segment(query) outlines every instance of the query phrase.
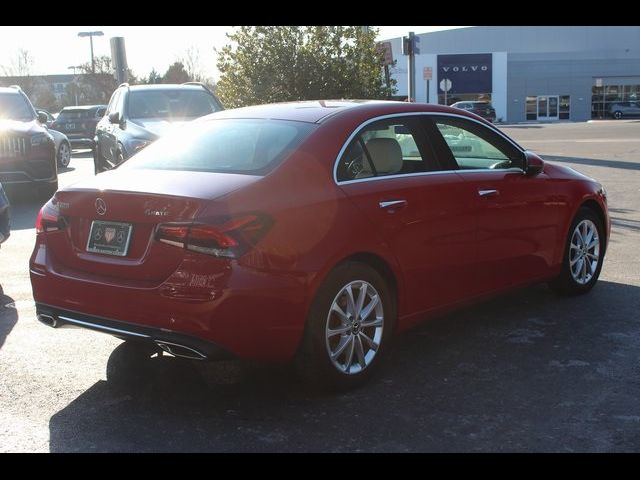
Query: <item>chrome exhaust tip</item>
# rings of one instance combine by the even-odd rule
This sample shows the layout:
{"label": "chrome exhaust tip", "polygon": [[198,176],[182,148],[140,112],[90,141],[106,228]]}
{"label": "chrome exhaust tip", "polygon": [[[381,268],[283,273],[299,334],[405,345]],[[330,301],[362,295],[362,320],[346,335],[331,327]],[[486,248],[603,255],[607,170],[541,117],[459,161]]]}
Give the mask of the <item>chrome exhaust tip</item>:
{"label": "chrome exhaust tip", "polygon": [[186,346],[164,341],[155,340],[155,343],[164,351],[172,355],[177,357],[186,358],[194,360],[204,360],[208,357],[206,355],[192,348]]}
{"label": "chrome exhaust tip", "polygon": [[50,327],[55,328],[57,327],[58,323],[55,318],[51,315],[45,314],[37,314],[37,319],[42,323]]}

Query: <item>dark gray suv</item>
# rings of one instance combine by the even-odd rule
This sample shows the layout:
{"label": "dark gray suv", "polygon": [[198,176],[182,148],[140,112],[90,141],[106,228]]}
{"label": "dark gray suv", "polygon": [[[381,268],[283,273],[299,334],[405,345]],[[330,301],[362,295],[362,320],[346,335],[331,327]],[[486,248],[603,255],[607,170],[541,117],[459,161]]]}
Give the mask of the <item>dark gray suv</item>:
{"label": "dark gray suv", "polygon": [[189,82],[185,84],[163,84],[131,86],[127,84],[120,85],[112,95],[105,115],[97,125],[95,137],[94,162],[96,174],[114,168],[157,139],[174,126],[224,109],[215,95],[202,84]]}
{"label": "dark gray suv", "polygon": [[628,101],[624,102],[619,102],[613,103],[608,106],[608,112],[610,116],[616,119],[621,119],[625,117],[636,117],[640,116],[640,101]]}
{"label": "dark gray suv", "polygon": [[6,190],[14,189],[34,191],[41,199],[48,199],[56,192],[58,185],[55,145],[53,137],[44,126],[47,119],[44,114],[38,115],[25,93],[17,86],[10,87],[0,87],[0,181]]}

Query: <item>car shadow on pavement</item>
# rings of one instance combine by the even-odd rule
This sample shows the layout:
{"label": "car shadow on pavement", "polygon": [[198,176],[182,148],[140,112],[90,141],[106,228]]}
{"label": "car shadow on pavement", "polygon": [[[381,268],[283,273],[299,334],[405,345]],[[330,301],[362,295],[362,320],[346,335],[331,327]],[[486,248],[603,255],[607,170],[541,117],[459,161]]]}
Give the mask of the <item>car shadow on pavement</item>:
{"label": "car shadow on pavement", "polygon": [[640,170],[640,163],[632,161],[624,161],[601,159],[595,159],[575,157],[558,156],[548,155],[543,155],[543,159],[547,161],[563,163],[571,163],[592,166],[606,167],[630,170]]}
{"label": "car shadow on pavement", "polygon": [[30,191],[25,192],[14,192],[9,196],[10,204],[11,230],[21,230],[35,228],[35,223],[38,213],[45,202],[35,198],[35,193]]}
{"label": "car shadow on pavement", "polygon": [[18,319],[18,313],[15,307],[13,298],[10,297],[4,294],[2,286],[0,284],[0,350],[2,347],[6,339],[16,324]]}
{"label": "car shadow on pavement", "polygon": [[127,392],[119,392],[100,380],[49,420],[51,452],[102,451],[116,452],[207,451],[635,451],[640,443],[640,402],[640,340],[640,324],[636,318],[640,307],[640,287],[601,280],[588,296],[558,297],[544,285],[530,287],[428,322],[397,338],[379,373],[365,387],[342,394],[312,395],[301,388],[288,367],[242,367],[237,363],[211,364],[199,372],[192,363],[164,357],[157,359],[157,371],[146,384]]}

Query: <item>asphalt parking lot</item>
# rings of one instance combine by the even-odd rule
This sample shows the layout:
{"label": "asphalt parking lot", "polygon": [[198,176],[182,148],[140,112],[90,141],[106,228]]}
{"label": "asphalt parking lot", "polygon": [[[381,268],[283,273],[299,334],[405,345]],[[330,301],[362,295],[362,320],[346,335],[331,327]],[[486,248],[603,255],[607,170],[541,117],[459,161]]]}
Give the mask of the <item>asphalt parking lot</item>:
{"label": "asphalt parking lot", "polygon": [[[344,394],[319,396],[304,392],[287,367],[271,367],[228,362],[196,366],[174,358],[158,358],[154,377],[128,392],[115,392],[106,381],[104,366],[119,340],[99,333],[69,329],[55,331],[36,322],[27,266],[35,235],[33,224],[40,205],[22,198],[13,204],[13,234],[0,252],[0,452],[205,451],[360,451],[621,452],[640,451],[640,194],[640,120],[581,123],[504,125],[505,132],[549,161],[563,163],[598,179],[607,188],[612,222],[612,236],[599,283],[588,296],[559,298],[544,285],[530,287],[431,321],[397,338],[378,376],[361,389]],[[78,152],[60,178],[62,186],[94,174],[92,160],[88,152]]]}

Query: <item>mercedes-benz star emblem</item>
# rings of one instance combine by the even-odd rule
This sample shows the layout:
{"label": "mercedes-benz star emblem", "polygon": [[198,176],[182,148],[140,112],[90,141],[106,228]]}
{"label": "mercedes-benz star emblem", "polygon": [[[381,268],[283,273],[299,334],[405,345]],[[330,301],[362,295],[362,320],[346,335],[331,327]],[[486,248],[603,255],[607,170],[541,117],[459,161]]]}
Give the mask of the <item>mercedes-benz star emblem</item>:
{"label": "mercedes-benz star emblem", "polygon": [[95,205],[96,211],[99,215],[103,215],[107,212],[107,207],[105,201],[101,198],[97,198],[95,202]]}

